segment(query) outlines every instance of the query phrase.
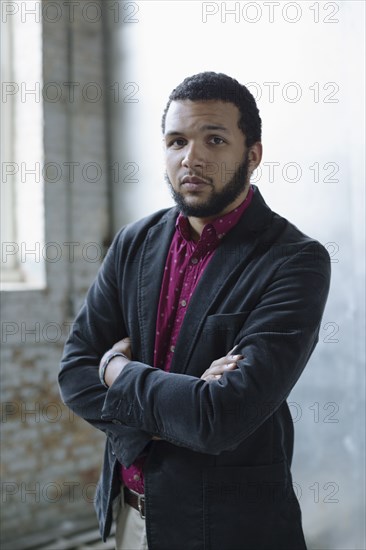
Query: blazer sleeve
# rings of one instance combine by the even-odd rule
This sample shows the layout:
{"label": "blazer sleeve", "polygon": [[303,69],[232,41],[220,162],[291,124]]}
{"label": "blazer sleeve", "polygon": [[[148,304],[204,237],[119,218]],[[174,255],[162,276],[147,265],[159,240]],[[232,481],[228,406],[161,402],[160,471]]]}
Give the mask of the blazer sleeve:
{"label": "blazer sleeve", "polygon": [[118,256],[118,248],[123,230],[116,236],[103,262],[96,279],[90,288],[85,301],[73,324],[65,346],[58,378],[61,396],[65,404],[78,415],[95,427],[103,431],[110,437],[116,455],[120,462],[129,466],[140,453],[151,439],[150,435],[141,428],[115,424],[110,420],[101,418],[107,390],[100,382],[98,372],[100,360],[105,351],[127,335],[118,295],[118,289],[116,273],[116,264]]}
{"label": "blazer sleeve", "polygon": [[245,358],[238,363],[238,369],[224,374],[219,380],[207,382],[193,376],[165,372],[135,361],[128,363],[107,393],[102,417],[118,424],[141,429],[176,445],[200,452],[215,454],[234,449],[264,422],[286,399],[305,366],[318,340],[319,328],[329,289],[330,275],[330,262],[328,252],[318,243],[310,242],[295,254],[283,260],[238,334],[234,343],[239,345],[235,353],[241,353]]}

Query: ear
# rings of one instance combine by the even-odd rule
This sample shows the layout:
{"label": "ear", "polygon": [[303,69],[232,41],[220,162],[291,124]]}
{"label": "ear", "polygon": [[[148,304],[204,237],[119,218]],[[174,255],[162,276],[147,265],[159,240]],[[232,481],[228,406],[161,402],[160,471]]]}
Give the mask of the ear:
{"label": "ear", "polygon": [[249,165],[248,172],[249,178],[257,167],[261,162],[263,150],[262,143],[260,142],[255,142],[250,148],[248,153]]}

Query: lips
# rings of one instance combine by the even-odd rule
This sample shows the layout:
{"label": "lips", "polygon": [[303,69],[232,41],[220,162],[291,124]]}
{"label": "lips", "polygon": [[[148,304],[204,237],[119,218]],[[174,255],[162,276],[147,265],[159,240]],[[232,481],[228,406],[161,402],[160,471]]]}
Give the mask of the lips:
{"label": "lips", "polygon": [[196,176],[184,176],[181,182],[182,185],[191,186],[193,187],[196,186],[208,185],[209,183],[203,179]]}

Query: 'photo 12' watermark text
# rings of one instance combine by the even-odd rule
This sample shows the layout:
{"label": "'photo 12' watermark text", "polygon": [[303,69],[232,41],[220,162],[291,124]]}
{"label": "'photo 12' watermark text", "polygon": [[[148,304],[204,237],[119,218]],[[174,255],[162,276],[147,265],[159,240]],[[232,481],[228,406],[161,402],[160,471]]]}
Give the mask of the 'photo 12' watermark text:
{"label": "'photo 12' watermark text", "polygon": [[31,184],[35,183],[54,184],[62,183],[73,184],[94,184],[108,180],[114,184],[134,184],[138,183],[139,165],[135,162],[130,161],[122,163],[115,161],[107,167],[96,162],[81,163],[77,161],[66,161],[62,163],[52,162],[52,161],[42,164],[39,162],[15,162],[5,161],[1,163],[1,181],[5,184],[13,182],[15,177],[18,182]]}
{"label": "'photo 12' watermark text", "polygon": [[238,24],[270,23],[272,24],[280,21],[290,24],[296,24],[303,20],[315,23],[335,24],[340,22],[339,16],[340,6],[338,2],[293,2],[259,1],[241,2],[237,1],[235,2],[202,2],[201,17],[203,23],[216,22],[227,23],[234,22]]}
{"label": "'photo 12' watermark text", "polygon": [[115,23],[139,23],[139,19],[140,5],[136,2],[131,2],[123,0],[103,0],[103,2],[87,0],[66,0],[62,2],[49,0],[45,1],[41,0],[2,0],[0,4],[1,8],[1,21],[6,24],[9,20],[16,18],[20,23],[25,24],[33,22],[38,23],[43,22],[49,24],[53,24],[65,21],[72,23],[77,20],[81,20],[85,23],[94,25],[100,22],[105,15]]}
{"label": "'photo 12' watermark text", "polygon": [[95,81],[85,82],[72,81],[58,82],[53,81],[41,84],[39,81],[29,82],[3,81],[1,85],[1,99],[2,103],[6,103],[10,100],[17,98],[23,103],[31,102],[36,103],[43,101],[49,103],[60,103],[58,102],[73,104],[81,102],[95,104],[106,99],[114,103],[139,103],[139,85],[135,82],[131,82],[121,83],[116,81],[106,86]]}

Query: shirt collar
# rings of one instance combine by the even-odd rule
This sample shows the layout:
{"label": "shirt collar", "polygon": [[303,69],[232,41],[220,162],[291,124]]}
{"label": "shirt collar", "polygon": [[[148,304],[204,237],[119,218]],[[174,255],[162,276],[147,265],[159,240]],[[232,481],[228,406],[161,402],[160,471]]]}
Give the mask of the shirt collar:
{"label": "shirt collar", "polygon": [[[238,207],[224,215],[218,217],[204,226],[202,233],[198,242],[206,241],[218,244],[223,237],[236,225],[246,209],[249,205],[252,199],[253,193],[253,189],[250,185],[249,191],[245,199]],[[184,239],[187,241],[191,241],[190,225],[187,217],[180,213],[176,221],[176,228]]]}

